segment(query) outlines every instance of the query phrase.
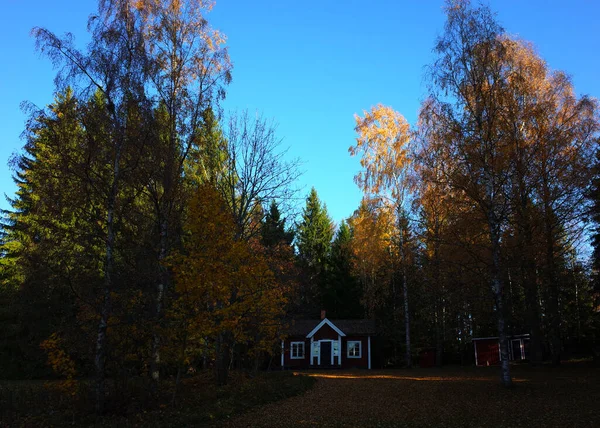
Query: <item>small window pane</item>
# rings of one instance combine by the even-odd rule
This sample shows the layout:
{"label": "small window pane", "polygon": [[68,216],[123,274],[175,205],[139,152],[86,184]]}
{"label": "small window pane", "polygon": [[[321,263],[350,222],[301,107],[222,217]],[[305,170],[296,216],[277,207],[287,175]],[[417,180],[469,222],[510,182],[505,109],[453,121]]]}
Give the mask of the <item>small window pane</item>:
{"label": "small window pane", "polygon": [[349,341],[348,344],[348,357],[353,358],[360,358],[361,356],[361,342],[359,341]]}
{"label": "small window pane", "polygon": [[304,358],[304,343],[302,342],[292,342],[291,345],[290,354],[291,352],[291,358],[295,359],[299,359]]}

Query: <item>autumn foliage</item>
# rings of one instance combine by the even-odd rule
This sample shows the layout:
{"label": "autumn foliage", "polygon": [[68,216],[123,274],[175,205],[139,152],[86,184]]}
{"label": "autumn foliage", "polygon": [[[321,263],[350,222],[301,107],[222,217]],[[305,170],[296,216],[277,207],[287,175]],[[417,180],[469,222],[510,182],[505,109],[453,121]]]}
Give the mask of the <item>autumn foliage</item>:
{"label": "autumn foliage", "polygon": [[177,297],[170,312],[175,328],[173,334],[180,338],[186,364],[205,355],[215,355],[217,359],[226,357],[225,352],[237,344],[251,344],[249,351],[256,353],[271,350],[281,333],[280,322],[286,299],[286,288],[276,282],[275,277],[269,266],[267,257],[259,242],[239,240],[233,216],[228,206],[217,190],[208,183],[200,186],[195,196],[191,199],[188,211],[182,252],[171,257],[168,263],[173,272]]}
{"label": "autumn foliage", "polygon": [[[512,335],[530,334],[525,357],[535,366],[548,359],[556,366],[567,357],[600,355],[600,272],[600,107],[596,98],[578,95],[568,73],[552,69],[531,44],[507,34],[490,8],[463,0],[446,1],[447,21],[433,48],[434,60],[426,70],[427,89],[414,124],[389,105],[377,104],[354,117],[355,138],[348,151],[360,161],[354,179],[363,196],[355,212],[337,225],[313,186],[302,204],[297,197],[298,161],[288,157],[273,122],[247,112],[224,114],[222,102],[233,71],[224,35],[207,22],[213,1],[100,0],[98,13],[90,18],[91,43],[80,51],[71,36],[60,37],[43,27],[32,30],[39,50],[58,67],[55,101],[42,110],[30,106],[23,151],[12,160],[18,191],[2,215],[0,242],[0,362],[5,377],[60,377],[53,385],[63,397],[87,399],[86,382],[77,379],[94,375],[95,413],[143,402],[162,410],[196,385],[226,387],[230,369],[246,370],[241,379],[280,365],[281,343],[294,320],[317,318],[323,309],[330,319],[374,319],[378,328],[373,340],[373,367],[412,367],[423,354],[435,356],[435,364],[473,364],[473,337],[498,337],[502,359],[501,381],[507,386],[512,384],[509,359]],[[118,391],[136,387],[144,384],[126,401]],[[595,250],[589,263],[585,249],[591,236]],[[219,389],[208,399],[218,402]]]}
{"label": "autumn foliage", "polygon": [[65,349],[65,344],[58,334],[53,333],[50,337],[41,343],[40,347],[47,353],[48,363],[52,368],[54,372],[62,378],[58,383],[49,383],[48,386],[55,389],[59,392],[71,396],[76,396],[79,384],[76,378],[77,374],[75,363]]}

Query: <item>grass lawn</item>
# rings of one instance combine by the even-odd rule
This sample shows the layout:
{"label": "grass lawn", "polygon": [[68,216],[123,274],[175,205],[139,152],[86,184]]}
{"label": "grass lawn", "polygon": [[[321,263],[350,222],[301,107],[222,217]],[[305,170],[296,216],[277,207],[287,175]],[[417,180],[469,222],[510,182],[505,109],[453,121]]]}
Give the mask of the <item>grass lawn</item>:
{"label": "grass lawn", "polygon": [[600,368],[583,363],[566,364],[559,368],[545,367],[533,369],[525,365],[513,366],[514,388],[506,389],[499,384],[499,367],[453,367],[409,370],[301,372],[297,376],[314,378],[319,380],[312,390],[303,395],[260,407],[219,425],[232,427],[259,426],[315,426],[338,427],[354,426],[375,427],[562,427],[600,427]]}
{"label": "grass lawn", "polygon": [[215,387],[211,373],[205,373],[184,380],[175,404],[171,405],[172,381],[163,381],[159,396],[151,395],[147,379],[130,380],[123,392],[123,386],[109,381],[109,397],[106,404],[108,410],[107,415],[97,418],[93,412],[93,396],[90,381],[79,381],[79,392],[73,397],[56,392],[57,382],[33,381],[0,381],[0,428],[11,427],[93,426],[98,427],[178,427],[205,426],[264,404],[302,394],[316,383],[315,378],[294,376],[291,372],[281,372],[261,373],[253,378],[246,373],[232,372],[229,385],[222,387]]}

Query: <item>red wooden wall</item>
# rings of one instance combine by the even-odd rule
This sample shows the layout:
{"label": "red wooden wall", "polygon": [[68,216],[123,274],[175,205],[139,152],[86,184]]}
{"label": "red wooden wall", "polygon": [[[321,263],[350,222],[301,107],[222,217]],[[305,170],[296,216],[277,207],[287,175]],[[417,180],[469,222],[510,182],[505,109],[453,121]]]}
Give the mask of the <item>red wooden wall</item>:
{"label": "red wooden wall", "polygon": [[492,339],[485,339],[473,341],[476,348],[477,360],[477,366],[486,366],[499,364],[500,362],[499,346],[498,339],[494,338]]}

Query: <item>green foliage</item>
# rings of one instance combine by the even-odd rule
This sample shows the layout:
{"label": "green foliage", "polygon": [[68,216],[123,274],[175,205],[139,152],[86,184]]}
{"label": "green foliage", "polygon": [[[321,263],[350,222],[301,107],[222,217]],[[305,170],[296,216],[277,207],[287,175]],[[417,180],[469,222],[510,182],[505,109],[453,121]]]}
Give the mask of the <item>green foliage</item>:
{"label": "green foliage", "polygon": [[267,247],[273,247],[280,244],[291,245],[294,238],[294,233],[291,231],[286,229],[285,223],[286,219],[281,217],[278,205],[274,199],[271,203],[268,211],[263,222],[261,233],[261,242]]}
{"label": "green foliage", "polygon": [[[24,153],[18,160],[16,178],[18,189],[16,198],[10,202],[14,210],[7,214],[2,261],[13,267],[5,272],[4,285],[15,290],[11,297],[11,304],[18,309],[18,317],[13,318],[14,326],[20,333],[13,337],[9,357],[21,371],[20,376],[38,376],[44,373],[39,343],[52,333],[70,325],[77,326],[73,321],[78,305],[73,292],[74,287],[86,296],[99,281],[101,237],[97,227],[98,201],[83,173],[102,175],[102,170],[90,171],[85,164],[92,156],[103,156],[88,144],[81,118],[82,113],[93,110],[93,104],[89,107],[78,102],[69,89],[65,94],[59,94],[46,113],[33,117],[28,127],[28,138]],[[7,370],[2,376],[15,375]]]}
{"label": "green foliage", "polygon": [[202,115],[202,124],[198,131],[197,139],[191,147],[189,155],[186,157],[185,174],[186,179],[191,182],[193,187],[197,187],[203,183],[209,183],[214,186],[218,186],[225,178],[228,173],[227,168],[227,160],[228,156],[227,141],[211,107],[205,109]]}
{"label": "green foliage", "polygon": [[306,204],[303,211],[301,220],[297,226],[296,235],[296,244],[298,251],[298,257],[300,265],[304,272],[302,299],[308,310],[314,313],[318,311],[323,303],[322,298],[322,290],[325,284],[329,258],[331,254],[331,244],[334,232],[333,222],[329,216],[325,205],[321,203],[316,191],[313,187],[306,200]]}
{"label": "green foliage", "polygon": [[326,262],[331,250],[331,244],[334,230],[332,221],[327,212],[326,206],[321,203],[316,191],[313,187],[310,193],[306,200],[306,204],[302,214],[302,219],[298,225],[296,234],[298,251],[300,260],[306,265],[318,272],[324,270]]}
{"label": "green foliage", "polygon": [[327,312],[328,316],[332,318],[343,319],[355,319],[362,318],[364,312],[361,304],[362,292],[358,279],[353,273],[353,267],[354,259],[352,249],[352,232],[346,221],[342,221],[333,240],[329,265],[330,269],[327,276],[327,281],[323,293],[323,307]]}

